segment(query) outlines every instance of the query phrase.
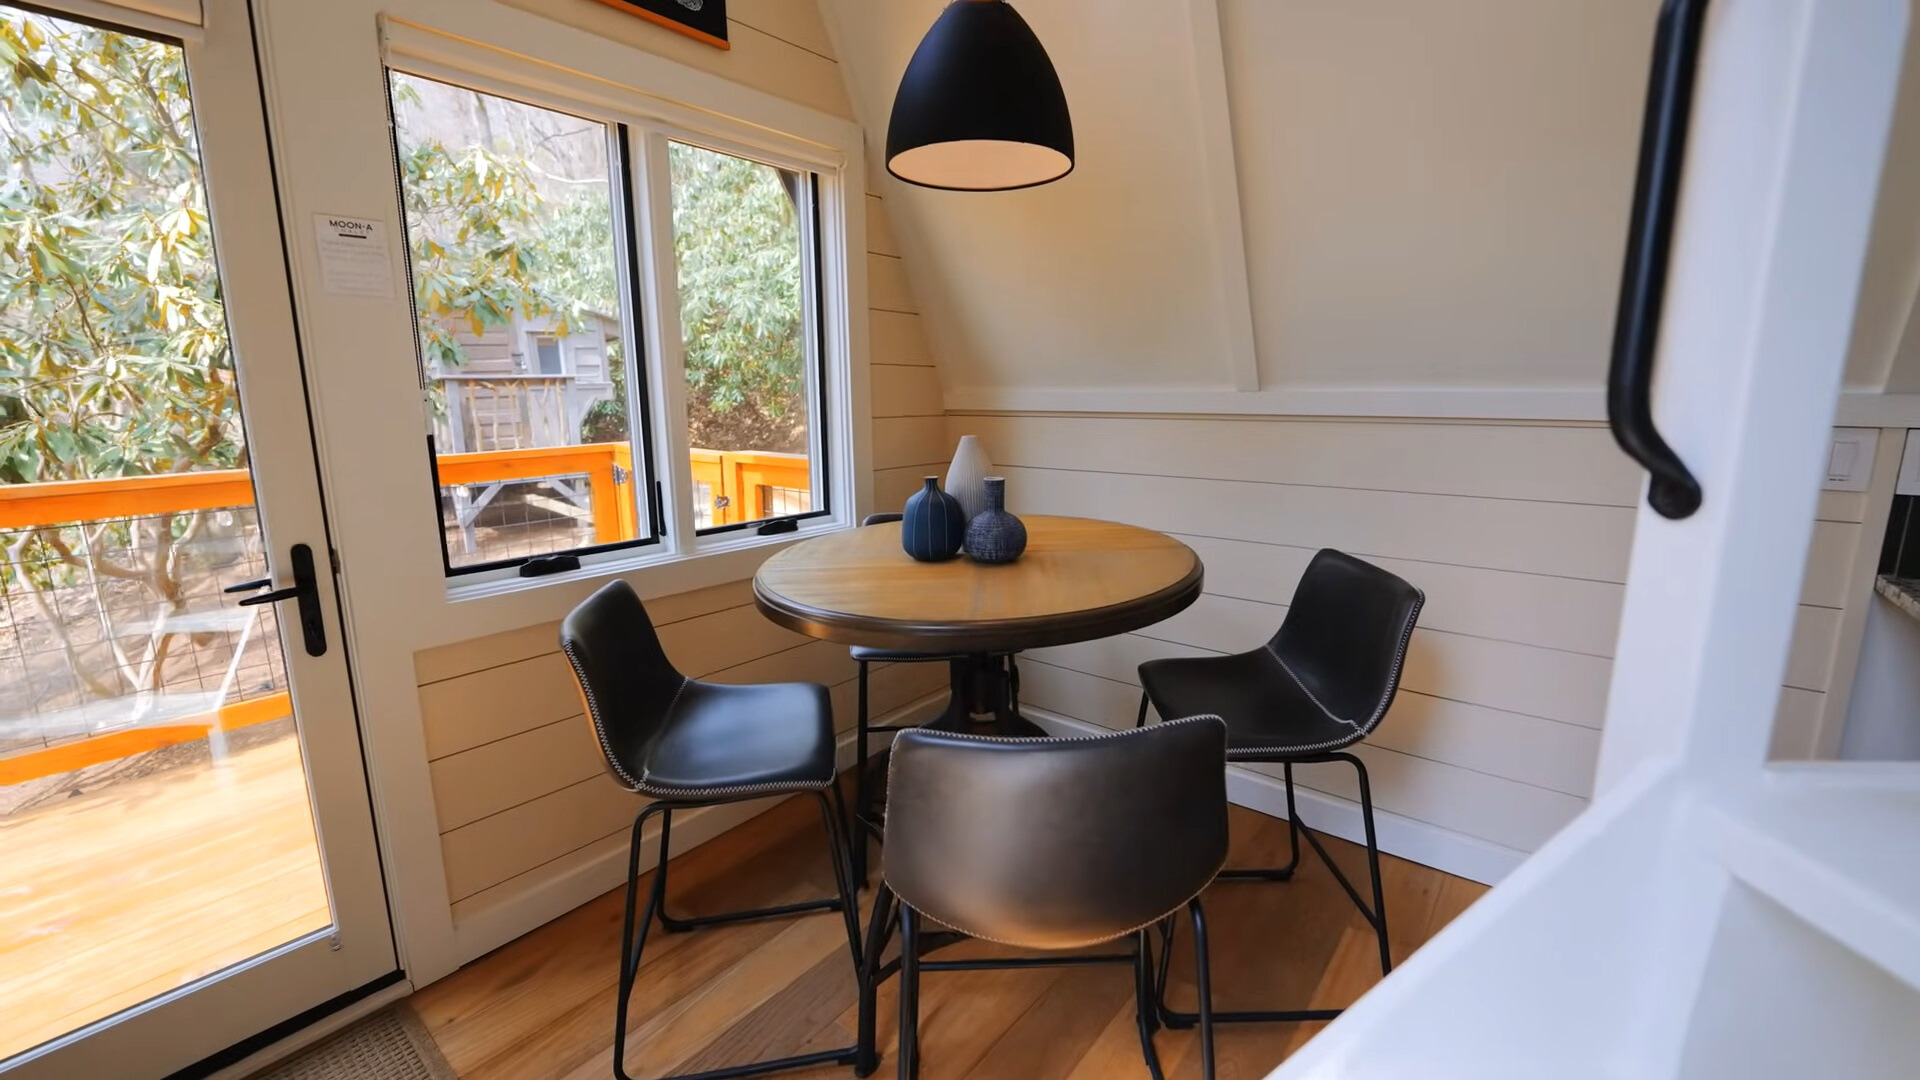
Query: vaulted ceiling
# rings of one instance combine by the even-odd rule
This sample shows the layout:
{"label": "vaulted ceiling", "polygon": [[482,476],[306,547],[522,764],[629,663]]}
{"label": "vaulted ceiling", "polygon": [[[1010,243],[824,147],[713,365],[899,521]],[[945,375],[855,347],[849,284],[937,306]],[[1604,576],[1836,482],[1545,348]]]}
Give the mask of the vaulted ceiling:
{"label": "vaulted ceiling", "polygon": [[[1604,377],[1657,0],[1451,0],[1356,4],[1342,0],[1016,0],[1058,67],[1076,123],[1077,170],[1063,182],[1027,191],[971,195],[914,188],[882,175],[884,131],[898,77],[943,0],[819,0],[868,140],[874,190],[885,193],[953,403],[989,403],[1000,390],[1336,388],[1596,390]],[[1920,389],[1920,340],[1905,331],[1920,277],[1920,88],[1909,84],[1901,106],[1848,379],[1857,388]]]}

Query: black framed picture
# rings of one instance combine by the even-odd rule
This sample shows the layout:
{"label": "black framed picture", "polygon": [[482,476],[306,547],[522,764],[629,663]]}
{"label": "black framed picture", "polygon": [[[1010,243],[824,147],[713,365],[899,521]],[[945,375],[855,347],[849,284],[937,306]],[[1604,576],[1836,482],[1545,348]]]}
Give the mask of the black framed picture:
{"label": "black framed picture", "polygon": [[729,48],[725,0],[600,0],[600,2],[723,49]]}

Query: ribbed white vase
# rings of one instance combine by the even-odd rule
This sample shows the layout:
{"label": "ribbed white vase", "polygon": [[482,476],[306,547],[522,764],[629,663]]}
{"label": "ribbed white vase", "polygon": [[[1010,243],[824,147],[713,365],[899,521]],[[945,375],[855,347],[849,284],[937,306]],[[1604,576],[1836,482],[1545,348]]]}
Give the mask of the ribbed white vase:
{"label": "ribbed white vase", "polygon": [[960,503],[967,522],[987,508],[985,479],[994,469],[976,435],[963,435],[960,440],[946,477],[944,490]]}

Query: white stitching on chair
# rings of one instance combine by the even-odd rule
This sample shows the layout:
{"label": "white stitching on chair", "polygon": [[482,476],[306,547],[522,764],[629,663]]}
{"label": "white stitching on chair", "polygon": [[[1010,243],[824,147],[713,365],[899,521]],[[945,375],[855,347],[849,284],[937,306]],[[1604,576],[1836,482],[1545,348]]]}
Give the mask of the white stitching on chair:
{"label": "white stitching on chair", "polygon": [[1263,748],[1229,748],[1226,756],[1269,754],[1277,752],[1303,753],[1349,745],[1366,737],[1381,721],[1397,688],[1409,641],[1425,599],[1424,592],[1416,588],[1417,602],[1409,613],[1400,636],[1393,665],[1382,696],[1367,719],[1359,723],[1337,716],[1320,701],[1279,654],[1270,641],[1263,646],[1312,703],[1329,719],[1352,728],[1355,735],[1311,744]]}

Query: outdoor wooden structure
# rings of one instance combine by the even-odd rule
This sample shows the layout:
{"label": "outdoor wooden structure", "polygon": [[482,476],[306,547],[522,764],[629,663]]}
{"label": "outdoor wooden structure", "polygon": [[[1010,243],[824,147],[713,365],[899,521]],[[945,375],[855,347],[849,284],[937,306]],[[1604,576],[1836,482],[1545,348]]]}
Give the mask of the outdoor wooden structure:
{"label": "outdoor wooden structure", "polygon": [[810,510],[811,469],[805,455],[754,451],[732,452],[695,448],[691,452],[691,471],[698,501],[701,487],[705,487],[713,526],[753,521]]}
{"label": "outdoor wooden structure", "polygon": [[[0,532],[125,518],[251,506],[254,501],[251,474],[245,469],[0,486]],[[585,475],[595,543],[615,543],[640,536],[637,503],[621,494],[633,471],[632,448],[625,442],[442,454],[437,462],[441,486],[479,485]],[[284,691],[224,704],[216,711],[179,722],[77,738],[0,758],[0,785],[19,783],[206,737],[211,730],[226,731],[291,716],[291,702]],[[693,451],[694,482],[707,485],[714,503],[713,525],[756,520],[792,510],[779,509],[781,493],[810,494],[810,469],[805,456],[754,452],[735,453],[698,449]]]}

